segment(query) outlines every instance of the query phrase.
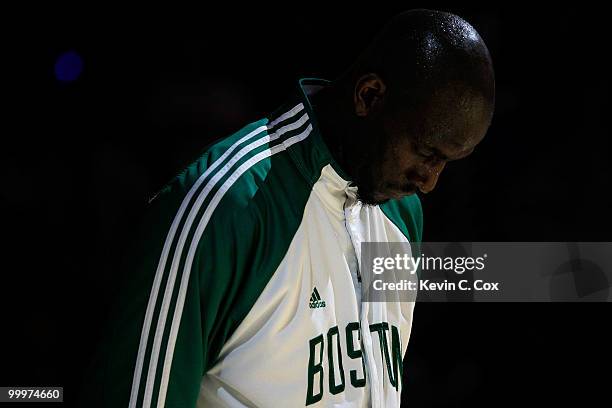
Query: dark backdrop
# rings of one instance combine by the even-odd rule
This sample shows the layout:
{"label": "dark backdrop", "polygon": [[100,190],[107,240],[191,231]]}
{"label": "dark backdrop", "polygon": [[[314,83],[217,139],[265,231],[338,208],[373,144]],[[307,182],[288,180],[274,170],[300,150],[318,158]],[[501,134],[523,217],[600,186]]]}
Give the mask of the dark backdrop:
{"label": "dark backdrop", "polygon": [[[378,3],[359,6],[328,3],[324,7],[305,4],[246,9],[236,3],[232,10],[161,8],[124,9],[33,9],[6,16],[11,21],[6,35],[3,62],[10,72],[3,77],[5,127],[0,155],[1,301],[2,347],[0,351],[0,385],[64,385],[67,405],[73,400],[83,368],[91,354],[122,272],[117,266],[149,196],[196,156],[206,144],[256,120],[282,103],[300,76],[337,77],[391,15],[423,4]],[[575,4],[571,7],[490,6],[485,8],[427,4],[463,16],[475,26],[489,46],[497,73],[497,108],[489,134],[471,157],[447,167],[435,192],[423,198],[426,241],[610,241],[612,200],[610,196],[609,63],[610,37],[603,12]],[[516,402],[522,405],[564,405],[574,400],[590,407],[610,399],[610,304],[482,304],[418,304],[405,365],[404,399],[413,407],[495,406]],[[56,77],[73,71],[58,59],[67,52],[77,53],[84,66],[75,81],[61,81]]]}

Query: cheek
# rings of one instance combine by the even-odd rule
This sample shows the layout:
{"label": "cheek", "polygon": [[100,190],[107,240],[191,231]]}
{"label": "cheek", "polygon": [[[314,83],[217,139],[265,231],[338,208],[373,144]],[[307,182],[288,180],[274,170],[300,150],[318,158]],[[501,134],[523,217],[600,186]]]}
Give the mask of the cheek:
{"label": "cheek", "polygon": [[405,155],[400,154],[395,150],[391,149],[386,152],[383,162],[380,165],[380,174],[378,178],[378,183],[382,186],[388,188],[398,188],[405,184],[406,178],[406,174],[411,171],[411,166]]}
{"label": "cheek", "polygon": [[388,166],[392,172],[398,175],[403,175],[407,172],[417,167],[419,163],[419,157],[415,155],[409,143],[393,144],[388,150],[386,160],[389,166]]}

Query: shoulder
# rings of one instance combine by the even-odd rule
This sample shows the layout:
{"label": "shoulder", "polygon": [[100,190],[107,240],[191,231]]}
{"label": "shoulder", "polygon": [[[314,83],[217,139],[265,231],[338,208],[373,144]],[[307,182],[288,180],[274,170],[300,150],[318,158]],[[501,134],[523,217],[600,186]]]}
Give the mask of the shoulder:
{"label": "shoulder", "polygon": [[266,166],[260,162],[265,159],[268,139],[267,119],[263,119],[247,125],[231,135],[218,140],[205,148],[203,154],[169,181],[149,202],[154,205],[158,202],[174,205],[182,202],[190,207],[200,201],[204,204],[217,206],[220,200],[224,199],[224,207],[238,206],[248,201],[249,185],[256,183],[251,174],[262,174],[261,168]]}
{"label": "shoulder", "polygon": [[418,242],[422,241],[423,217],[422,206],[417,193],[398,200],[391,200],[384,204],[380,205],[381,211],[402,231],[409,241]]}
{"label": "shoulder", "polygon": [[202,222],[212,231],[211,226],[216,224],[214,230],[222,231],[237,225],[241,231],[249,225],[253,228],[264,219],[285,220],[289,217],[299,219],[310,188],[283,142],[302,129],[296,125],[294,129],[280,128],[281,132],[275,126],[275,121],[270,122],[269,117],[249,124],[235,133],[216,142],[209,146],[200,157],[171,180],[151,201],[150,210],[155,213],[164,212],[175,212],[180,219],[191,221],[190,216]]}

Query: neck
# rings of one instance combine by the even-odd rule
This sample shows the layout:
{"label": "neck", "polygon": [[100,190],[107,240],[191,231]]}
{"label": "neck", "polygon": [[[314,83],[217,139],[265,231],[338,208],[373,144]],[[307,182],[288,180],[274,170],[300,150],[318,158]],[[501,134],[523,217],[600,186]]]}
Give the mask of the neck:
{"label": "neck", "polygon": [[342,88],[341,84],[335,84],[323,89],[313,96],[312,101],[312,105],[316,115],[321,135],[333,158],[350,177],[354,179],[353,169],[351,165],[350,150],[346,144],[350,141],[349,137],[350,127],[350,100],[346,95]]}

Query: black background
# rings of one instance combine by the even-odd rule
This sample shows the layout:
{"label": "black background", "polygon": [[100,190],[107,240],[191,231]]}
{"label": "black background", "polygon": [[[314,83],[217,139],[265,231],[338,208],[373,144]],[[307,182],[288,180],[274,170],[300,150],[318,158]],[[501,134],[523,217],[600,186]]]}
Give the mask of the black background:
{"label": "black background", "polygon": [[[150,195],[199,154],[205,145],[265,115],[283,102],[301,75],[335,79],[390,17],[400,11],[425,5],[408,3],[344,4],[328,2],[325,6],[301,4],[246,9],[236,3],[231,10],[162,8],[32,9],[9,14],[4,43],[4,128],[0,153],[1,301],[2,347],[0,351],[0,385],[64,385],[66,406],[73,402],[83,369],[95,346],[121,271],[117,265]],[[496,68],[497,100],[495,117],[487,137],[468,159],[448,165],[435,192],[423,197],[426,241],[609,241],[611,228],[609,98],[610,36],[603,11],[588,7],[492,6],[483,8],[428,4],[424,6],[454,12],[471,22],[488,44]],[[611,309],[609,304],[420,304],[416,305],[412,336],[406,355],[403,398],[412,407],[502,406],[511,404],[555,406],[610,404]],[[61,82],[55,78],[54,65],[59,55],[72,49],[84,59],[83,72],[75,82]]]}

